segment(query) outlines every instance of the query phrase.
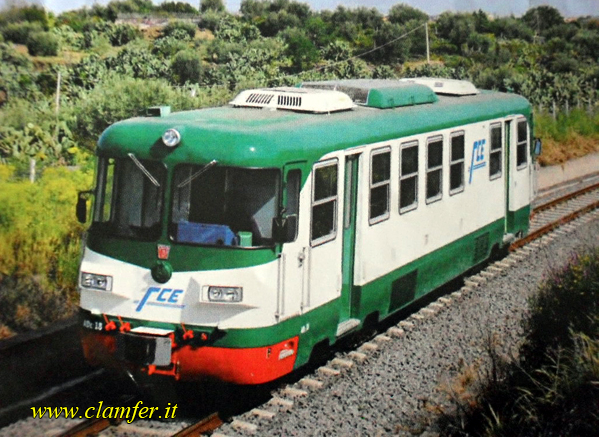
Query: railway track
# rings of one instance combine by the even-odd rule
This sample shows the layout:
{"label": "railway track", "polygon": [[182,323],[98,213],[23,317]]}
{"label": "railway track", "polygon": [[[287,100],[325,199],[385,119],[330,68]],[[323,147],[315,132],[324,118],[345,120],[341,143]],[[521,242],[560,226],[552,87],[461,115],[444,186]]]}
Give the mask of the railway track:
{"label": "railway track", "polygon": [[162,424],[154,422],[145,423],[129,423],[123,419],[106,419],[102,418],[86,420],[80,423],[60,434],[56,437],[82,437],[95,436],[102,432],[106,435],[130,435],[176,437],[196,437],[213,431],[223,424],[216,412],[194,423],[190,424],[173,423]]}
{"label": "railway track", "polygon": [[225,436],[254,434],[258,432],[262,424],[270,422],[278,415],[294,407],[300,399],[305,398],[312,392],[324,387],[329,379],[338,377],[348,370],[368,360],[370,354],[383,348],[386,343],[405,336],[407,331],[417,329],[418,323],[435,315],[496,275],[503,274],[533,250],[550,242],[553,237],[546,235],[563,227],[568,228],[566,224],[599,208],[599,184],[595,184],[538,206],[533,211],[529,234],[511,245],[509,256],[488,266],[478,273],[465,279],[462,288],[438,299],[363,343],[355,350],[339,354],[313,373],[274,391],[269,401],[261,406],[228,420],[223,430],[224,434],[219,433],[222,422],[217,413],[212,414],[194,423],[181,422],[171,423],[136,421],[132,423],[107,419],[97,419],[85,420],[72,427],[72,422],[63,424],[63,429],[46,435],[66,437],[101,436],[192,436],[208,434],[215,436]]}

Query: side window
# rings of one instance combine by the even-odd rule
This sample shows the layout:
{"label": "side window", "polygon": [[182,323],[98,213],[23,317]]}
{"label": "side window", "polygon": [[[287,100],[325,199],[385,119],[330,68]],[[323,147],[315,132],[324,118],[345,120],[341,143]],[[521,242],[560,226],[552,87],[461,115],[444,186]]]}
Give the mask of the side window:
{"label": "side window", "polygon": [[391,153],[389,147],[381,149],[375,150],[371,153],[370,178],[370,196],[369,223],[372,224],[385,220],[389,217],[390,179],[390,173]]}
{"label": "side window", "polygon": [[418,201],[418,142],[414,141],[412,142],[401,144],[400,157],[399,206],[399,212],[404,213],[416,209]]}
{"label": "side window", "polygon": [[312,206],[311,241],[314,246],[332,240],[336,237],[337,210],[338,198],[338,164],[337,160],[329,160],[315,165],[313,173]]}
{"label": "side window", "polygon": [[428,139],[427,146],[426,188],[426,200],[427,204],[440,200],[442,197],[442,177],[443,155],[443,137],[433,137]]}
{"label": "side window", "polygon": [[491,124],[491,145],[489,161],[489,167],[490,171],[489,175],[491,180],[501,177],[502,169],[502,134],[501,123]]}
{"label": "side window", "polygon": [[455,132],[451,134],[450,165],[450,195],[462,192],[464,189],[464,171],[465,149],[464,131],[459,132]]}
{"label": "side window", "polygon": [[295,240],[297,236],[299,217],[299,204],[301,184],[301,171],[296,169],[289,171],[287,175],[286,190],[287,202],[285,216],[286,214],[288,220],[295,220],[295,226],[289,226],[288,229],[287,241],[291,242]]}
{"label": "side window", "polygon": [[517,168],[521,169],[525,168],[527,164],[528,138],[527,122],[525,118],[518,121],[517,128]]}
{"label": "side window", "polygon": [[108,222],[111,220],[111,216],[113,209],[113,190],[115,166],[115,160],[111,158],[99,158],[98,163],[97,174],[96,195],[94,199],[95,204],[94,209],[94,221],[99,222]]}

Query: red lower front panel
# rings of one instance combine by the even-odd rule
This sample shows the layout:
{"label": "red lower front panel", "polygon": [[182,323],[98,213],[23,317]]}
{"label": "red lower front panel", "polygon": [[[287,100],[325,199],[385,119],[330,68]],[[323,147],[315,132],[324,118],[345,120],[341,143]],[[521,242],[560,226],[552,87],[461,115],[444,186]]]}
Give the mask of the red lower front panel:
{"label": "red lower front panel", "polygon": [[[159,374],[171,376],[178,380],[196,380],[206,378],[212,378],[237,384],[262,384],[276,379],[289,373],[293,370],[297,353],[298,336],[270,346],[254,348],[228,348],[207,346],[193,347],[189,345],[177,346],[171,351],[171,366],[159,367],[151,365],[138,368],[151,374]],[[83,350],[86,359],[90,364],[114,367],[136,368],[134,364],[120,361],[116,358],[117,344],[115,335],[84,330],[82,337]]]}

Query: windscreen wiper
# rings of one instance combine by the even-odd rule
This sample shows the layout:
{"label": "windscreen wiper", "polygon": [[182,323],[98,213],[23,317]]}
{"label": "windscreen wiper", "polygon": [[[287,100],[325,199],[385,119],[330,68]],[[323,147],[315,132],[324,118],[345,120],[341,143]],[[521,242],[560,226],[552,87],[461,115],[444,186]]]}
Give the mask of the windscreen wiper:
{"label": "windscreen wiper", "polygon": [[156,187],[160,187],[159,183],[146,168],[135,156],[133,153],[128,153],[128,155],[142,172]]}
{"label": "windscreen wiper", "polygon": [[217,164],[217,160],[213,160],[210,162],[195,173],[190,176],[190,177],[179,184],[178,183],[177,188],[182,188],[198,177]]}

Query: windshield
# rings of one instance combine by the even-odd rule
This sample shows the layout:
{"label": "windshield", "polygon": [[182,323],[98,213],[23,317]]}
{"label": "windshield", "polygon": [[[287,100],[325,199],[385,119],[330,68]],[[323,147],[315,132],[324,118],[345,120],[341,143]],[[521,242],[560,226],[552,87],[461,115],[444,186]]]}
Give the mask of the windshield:
{"label": "windshield", "polygon": [[95,228],[111,236],[115,236],[146,240],[156,240],[160,234],[160,220],[162,209],[164,188],[166,177],[166,170],[163,164],[154,161],[138,160],[132,153],[128,158],[114,159],[100,158],[98,165],[97,188],[94,221]]}
{"label": "windshield", "polygon": [[206,166],[188,165],[180,165],[175,168],[173,183],[173,199],[171,215],[170,236],[172,240],[183,243],[251,247],[271,245],[273,243],[272,224],[277,212],[279,179],[280,175],[278,170],[270,169],[247,169],[224,167],[211,163]]}

